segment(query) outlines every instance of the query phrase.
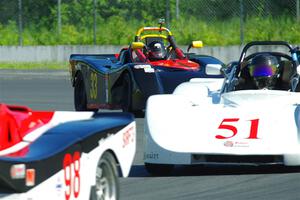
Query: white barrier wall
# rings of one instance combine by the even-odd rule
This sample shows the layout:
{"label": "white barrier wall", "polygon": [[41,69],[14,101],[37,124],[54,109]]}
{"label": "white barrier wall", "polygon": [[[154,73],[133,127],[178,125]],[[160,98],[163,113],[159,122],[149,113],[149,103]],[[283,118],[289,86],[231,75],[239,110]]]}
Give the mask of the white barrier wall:
{"label": "white barrier wall", "polygon": [[64,46],[58,45],[60,46],[0,46],[0,61],[34,61],[32,62],[39,61],[63,61],[68,60],[70,54],[77,53],[115,53],[116,49],[118,52],[121,48],[121,46],[87,46],[83,45],[83,46],[78,45],[70,46]]}
{"label": "white barrier wall", "polygon": [[[127,46],[99,45],[68,45],[64,46],[61,45],[57,46],[0,46],[0,61],[26,61],[30,62],[49,61],[68,61],[70,54],[80,53],[83,54],[87,53],[94,54],[117,53],[121,50],[121,48]],[[191,49],[190,52],[194,52],[200,54],[210,55],[218,58],[225,63],[227,63],[231,61],[238,60],[241,52],[242,48],[241,46],[229,46],[225,47],[221,46],[205,46],[200,49]],[[259,50],[270,51],[268,50],[277,51],[281,51],[288,48],[277,48],[270,46],[265,46],[264,48],[258,47],[255,49],[253,46],[253,51]],[[180,46],[184,51],[187,49],[187,46]]]}

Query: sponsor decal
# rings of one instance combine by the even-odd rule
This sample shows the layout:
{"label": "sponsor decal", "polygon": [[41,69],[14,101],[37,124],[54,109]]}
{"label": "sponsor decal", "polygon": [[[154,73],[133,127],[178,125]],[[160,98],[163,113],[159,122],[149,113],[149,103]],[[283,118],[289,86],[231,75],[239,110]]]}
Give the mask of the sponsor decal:
{"label": "sponsor decal", "polygon": [[63,196],[62,195],[63,187],[61,178],[58,177],[57,180],[57,182],[55,186],[57,193],[57,197]]}
{"label": "sponsor decal", "polygon": [[158,159],[159,158],[159,154],[158,153],[154,153],[152,152],[150,153],[145,153],[144,155],[144,159]]}
{"label": "sponsor decal", "polygon": [[235,142],[234,145],[234,147],[249,147],[249,143],[247,142]]}
{"label": "sponsor decal", "polygon": [[27,169],[26,172],[26,179],[25,183],[26,181],[26,186],[34,186],[35,184],[35,169]]}
{"label": "sponsor decal", "polygon": [[151,65],[135,65],[134,68],[137,69],[151,68]]}
{"label": "sponsor decal", "polygon": [[225,141],[224,144],[225,147],[233,147],[233,142],[231,141]]}
{"label": "sponsor decal", "polygon": [[124,148],[130,144],[130,143],[134,142],[134,127],[130,127],[128,130],[123,133],[123,143],[122,147]]}
{"label": "sponsor decal", "polygon": [[144,69],[144,72],[147,73],[154,73],[155,70],[153,70],[155,69],[150,66],[152,65],[135,65],[134,68],[137,69]]}
{"label": "sponsor decal", "polygon": [[152,68],[144,68],[144,72],[147,73],[154,73],[154,69]]}
{"label": "sponsor decal", "polygon": [[26,170],[25,164],[15,164],[17,165],[13,165],[10,170],[10,174],[12,179],[24,179],[25,177],[25,168]]}
{"label": "sponsor decal", "polygon": [[31,122],[28,126],[29,129],[34,128],[32,127],[36,126],[37,123],[35,122]]}
{"label": "sponsor decal", "polygon": [[225,147],[249,147],[249,143],[247,142],[236,142],[230,141],[226,141],[223,143]]}

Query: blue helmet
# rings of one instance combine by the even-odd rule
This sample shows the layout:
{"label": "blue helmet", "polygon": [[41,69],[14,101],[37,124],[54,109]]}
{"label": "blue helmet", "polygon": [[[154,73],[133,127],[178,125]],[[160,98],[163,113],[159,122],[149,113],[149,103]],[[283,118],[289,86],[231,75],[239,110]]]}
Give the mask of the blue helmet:
{"label": "blue helmet", "polygon": [[253,58],[249,67],[249,70],[250,74],[253,78],[258,89],[262,89],[264,88],[269,89],[273,89],[275,85],[277,79],[279,62],[277,58],[276,57],[269,54],[259,54]]}

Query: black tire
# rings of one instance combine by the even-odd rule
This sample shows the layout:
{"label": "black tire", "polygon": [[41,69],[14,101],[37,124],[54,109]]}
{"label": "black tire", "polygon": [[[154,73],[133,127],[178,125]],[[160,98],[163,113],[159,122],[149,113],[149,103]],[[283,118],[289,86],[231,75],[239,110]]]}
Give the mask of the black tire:
{"label": "black tire", "polygon": [[90,200],[118,200],[119,198],[119,187],[118,174],[117,167],[115,159],[111,153],[107,152],[103,154],[103,155],[99,160],[98,162],[96,174],[96,185],[91,188],[91,191]]}
{"label": "black tire", "polygon": [[125,73],[122,80],[122,88],[123,86],[122,95],[122,99],[121,104],[123,113],[124,112],[132,112],[132,86],[130,76],[128,73]]}
{"label": "black tire", "polygon": [[175,166],[171,164],[158,164],[148,163],[144,163],[146,169],[151,175],[155,175],[164,176],[171,174]]}
{"label": "black tire", "polygon": [[98,110],[96,109],[88,109],[87,106],[87,96],[85,88],[85,85],[82,74],[80,73],[79,73],[76,78],[74,86],[74,100],[75,110],[78,111],[92,111],[96,112]]}
{"label": "black tire", "polygon": [[74,86],[74,100],[75,110],[78,111],[86,111],[87,109],[87,98],[86,94],[85,87],[82,74],[80,73],[79,73],[76,78]]}
{"label": "black tire", "polygon": [[123,89],[122,92],[122,99],[121,104],[123,113],[124,112],[131,112],[136,117],[141,118],[139,117],[144,117],[144,112],[141,110],[133,110],[132,107],[132,85],[130,75],[127,73],[125,73],[123,77],[122,84]]}

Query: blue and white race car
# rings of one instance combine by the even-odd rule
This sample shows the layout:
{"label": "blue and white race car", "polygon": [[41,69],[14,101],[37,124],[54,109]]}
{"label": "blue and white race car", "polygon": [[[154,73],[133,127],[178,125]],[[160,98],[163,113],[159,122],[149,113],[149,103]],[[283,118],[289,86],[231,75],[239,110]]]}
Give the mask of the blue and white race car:
{"label": "blue and white race car", "polygon": [[121,173],[124,177],[128,176],[135,155],[136,143],[136,127],[134,119],[132,115],[127,113],[108,113],[53,111],[33,111],[29,107],[0,104],[0,199],[40,200],[42,199],[57,200],[118,199],[118,176],[117,163],[119,163]]}
{"label": "blue and white race car", "polygon": [[[299,76],[300,72],[299,59],[299,48],[294,48],[284,41],[258,41],[248,43],[242,51],[239,61],[230,63],[227,67],[222,69],[225,76],[223,81],[197,78],[181,84],[175,90],[173,94],[157,95],[151,96],[147,101],[145,125],[145,139],[144,162],[147,170],[153,174],[162,174],[169,173],[175,165],[214,164],[258,165],[281,164],[287,166],[295,166],[300,165],[300,92]],[[266,46],[270,46],[277,51],[260,51]],[[257,51],[253,52],[257,46]]]}

